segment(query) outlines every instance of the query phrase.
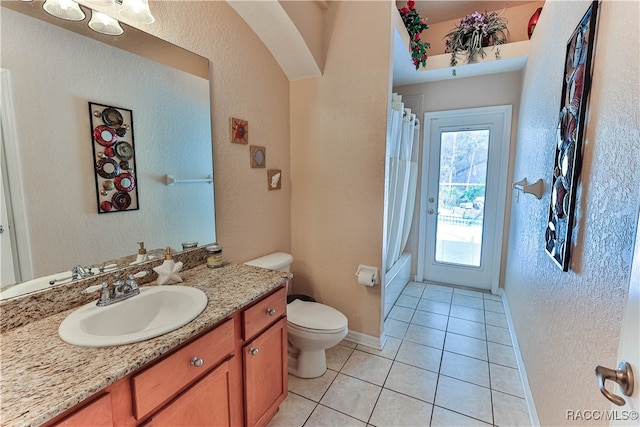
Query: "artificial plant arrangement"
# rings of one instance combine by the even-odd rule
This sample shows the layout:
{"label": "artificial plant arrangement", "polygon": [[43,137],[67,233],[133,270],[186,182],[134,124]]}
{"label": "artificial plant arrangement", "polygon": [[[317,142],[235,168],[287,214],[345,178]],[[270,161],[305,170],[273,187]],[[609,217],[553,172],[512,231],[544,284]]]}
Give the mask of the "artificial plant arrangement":
{"label": "artificial plant arrangement", "polygon": [[[487,55],[483,47],[496,46],[506,43],[508,32],[506,19],[495,12],[489,13],[480,13],[477,11],[462,18],[459,25],[445,36],[447,40],[445,43],[446,48],[445,52],[451,53],[450,66],[454,67],[458,64],[457,55],[462,53],[466,58],[467,63],[472,62],[478,54],[482,59]],[[497,59],[500,55],[499,47],[494,51]],[[456,75],[455,68],[451,74]]]}
{"label": "artificial plant arrangement", "polygon": [[430,49],[430,44],[422,41],[421,38],[421,32],[429,28],[429,27],[424,18],[421,18],[418,12],[415,8],[415,0],[408,0],[407,5],[399,10],[401,17],[410,37],[410,48],[412,60],[417,71],[422,64],[422,67],[426,67],[427,55],[427,49]]}

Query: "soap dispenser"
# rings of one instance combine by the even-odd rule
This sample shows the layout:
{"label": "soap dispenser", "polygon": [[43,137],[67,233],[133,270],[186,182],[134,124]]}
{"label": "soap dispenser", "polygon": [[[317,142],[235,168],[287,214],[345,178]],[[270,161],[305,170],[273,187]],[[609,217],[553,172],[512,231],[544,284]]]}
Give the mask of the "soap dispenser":
{"label": "soap dispenser", "polygon": [[158,275],[157,284],[161,285],[178,283],[182,282],[182,278],[178,274],[184,264],[181,262],[175,262],[171,254],[171,248],[166,246],[165,259],[162,265],[152,268]]}
{"label": "soap dispenser", "polygon": [[136,264],[150,260],[149,259],[146,249],[144,247],[144,242],[137,242],[139,246],[140,246],[138,250],[138,254],[135,261],[130,264]]}

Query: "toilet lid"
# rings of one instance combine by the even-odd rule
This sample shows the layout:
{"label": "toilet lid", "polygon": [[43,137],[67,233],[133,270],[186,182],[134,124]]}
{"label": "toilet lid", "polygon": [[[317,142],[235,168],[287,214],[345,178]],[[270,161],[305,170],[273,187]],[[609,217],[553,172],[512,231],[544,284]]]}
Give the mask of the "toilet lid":
{"label": "toilet lid", "polygon": [[287,305],[287,321],[295,325],[304,328],[320,330],[336,330],[341,329],[347,326],[347,320],[346,316],[337,310],[326,305],[314,302],[310,302],[299,300],[295,300]]}

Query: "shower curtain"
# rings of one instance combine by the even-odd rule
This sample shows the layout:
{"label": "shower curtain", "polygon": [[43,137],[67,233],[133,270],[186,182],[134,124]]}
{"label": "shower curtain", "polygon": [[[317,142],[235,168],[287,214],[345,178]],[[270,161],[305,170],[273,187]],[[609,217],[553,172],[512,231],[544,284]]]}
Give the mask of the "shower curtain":
{"label": "shower curtain", "polygon": [[410,109],[404,108],[401,95],[393,94],[390,122],[387,128],[387,160],[389,167],[387,233],[387,246],[386,271],[390,269],[399,258],[406,245],[412,221],[416,197],[417,179],[417,131],[419,124],[416,115],[411,113]]}

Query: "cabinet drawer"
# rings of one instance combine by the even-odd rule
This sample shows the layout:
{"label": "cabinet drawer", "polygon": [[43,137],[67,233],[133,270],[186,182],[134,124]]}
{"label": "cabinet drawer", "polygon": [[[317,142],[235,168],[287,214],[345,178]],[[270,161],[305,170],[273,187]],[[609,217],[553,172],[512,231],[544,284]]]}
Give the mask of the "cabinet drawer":
{"label": "cabinet drawer", "polygon": [[[230,319],[207,334],[188,344],[178,351],[162,360],[140,373],[132,377],[132,385],[134,414],[136,419],[142,418],[171,398],[193,381],[204,374],[234,351],[234,320]],[[200,366],[192,365],[192,358],[201,358],[204,363]]]}
{"label": "cabinet drawer", "polygon": [[284,287],[273,294],[265,298],[242,313],[243,329],[243,339],[247,340],[286,314],[286,288]]}

